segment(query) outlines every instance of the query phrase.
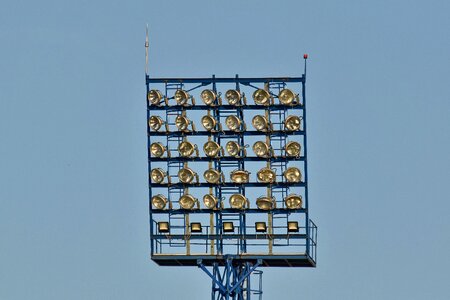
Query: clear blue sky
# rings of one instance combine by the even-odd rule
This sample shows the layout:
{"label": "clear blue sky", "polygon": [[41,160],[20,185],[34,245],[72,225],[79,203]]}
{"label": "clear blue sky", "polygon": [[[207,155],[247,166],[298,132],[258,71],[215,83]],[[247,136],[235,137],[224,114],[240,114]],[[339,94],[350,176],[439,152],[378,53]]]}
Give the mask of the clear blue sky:
{"label": "clear blue sky", "polygon": [[312,218],[319,226],[318,268],[314,269],[264,269],[264,299],[409,299],[450,299],[450,206],[448,185],[450,180],[450,24],[448,0],[414,1],[330,1],[132,1],[42,1],[2,1],[0,8],[0,299],[209,299],[210,285],[207,276],[195,268],[160,268],[149,259],[144,66],[145,23],[150,25],[150,71],[153,76],[254,76],[301,76],[303,52],[309,53],[307,92],[308,102],[310,205]]}

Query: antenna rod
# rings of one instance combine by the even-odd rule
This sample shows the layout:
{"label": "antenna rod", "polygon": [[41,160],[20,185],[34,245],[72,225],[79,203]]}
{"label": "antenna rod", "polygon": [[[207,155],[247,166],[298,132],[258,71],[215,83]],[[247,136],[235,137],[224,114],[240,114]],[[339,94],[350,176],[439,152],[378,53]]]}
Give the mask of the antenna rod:
{"label": "antenna rod", "polygon": [[145,71],[146,77],[148,74],[148,54],[149,42],[148,25],[147,23],[146,25],[146,32],[145,49]]}

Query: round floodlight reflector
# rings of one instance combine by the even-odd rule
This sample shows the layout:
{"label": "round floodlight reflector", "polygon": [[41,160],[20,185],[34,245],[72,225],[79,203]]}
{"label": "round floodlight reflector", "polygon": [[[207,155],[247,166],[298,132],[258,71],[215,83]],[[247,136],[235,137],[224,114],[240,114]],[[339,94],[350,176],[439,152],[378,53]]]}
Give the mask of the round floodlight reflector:
{"label": "round floodlight reflector", "polygon": [[149,119],[148,123],[149,127],[156,131],[158,131],[164,123],[164,121],[158,116],[151,116]]}
{"label": "round floodlight reflector", "polygon": [[245,208],[246,202],[247,202],[247,198],[241,194],[233,194],[230,198],[229,200],[231,208],[237,209],[241,209]]}
{"label": "round floodlight reflector", "polygon": [[192,183],[193,179],[194,180],[196,173],[191,169],[187,167],[180,169],[178,173],[178,177],[181,182],[187,184]]}
{"label": "round floodlight reflector", "polygon": [[204,176],[205,180],[209,183],[215,184],[219,183],[221,175],[221,173],[217,170],[210,168],[204,172]]}
{"label": "round floodlight reflector", "polygon": [[286,118],[284,124],[285,124],[285,128],[290,131],[296,131],[300,129],[301,123],[301,119],[297,116],[291,115]]}
{"label": "round floodlight reflector", "polygon": [[260,182],[267,183],[271,183],[275,182],[276,178],[276,174],[275,171],[267,167],[263,168],[257,172],[257,177]]}
{"label": "round floodlight reflector", "polygon": [[286,196],[284,200],[285,203],[287,208],[290,209],[298,209],[302,207],[302,199],[301,195],[293,194],[289,194],[291,195]]}
{"label": "round floodlight reflector", "polygon": [[238,156],[241,148],[239,144],[237,142],[233,141],[228,141],[225,147],[229,155],[234,157]]}
{"label": "round floodlight reflector", "polygon": [[266,117],[261,115],[255,115],[252,120],[252,124],[256,130],[261,131],[267,131],[269,127],[269,125],[268,121]]}
{"label": "round floodlight reflector", "polygon": [[204,116],[203,116],[201,120],[202,126],[208,131],[210,131],[214,129],[216,124],[216,120],[211,116],[208,115]]}
{"label": "round floodlight reflector", "polygon": [[165,178],[166,174],[163,169],[159,168],[154,168],[156,169],[151,170],[151,178],[154,183],[159,183],[163,182],[164,178]]}
{"label": "round floodlight reflector", "polygon": [[149,103],[149,104],[154,105],[158,105],[163,97],[160,91],[158,90],[153,89],[149,91],[147,95],[147,99]]}
{"label": "round floodlight reflector", "polygon": [[157,209],[163,209],[166,207],[167,203],[168,202],[166,197],[165,196],[161,194],[156,194],[158,195],[153,196],[151,200],[153,206]]}
{"label": "round floodlight reflector", "polygon": [[259,209],[266,210],[270,210],[274,208],[275,208],[275,201],[274,199],[270,197],[263,196],[258,198],[257,197],[256,204]]}
{"label": "round floodlight reflector", "polygon": [[266,142],[258,141],[254,143],[253,147],[252,147],[255,154],[259,157],[268,157],[269,155],[269,147]]}
{"label": "round floodlight reflector", "polygon": [[269,105],[270,103],[270,95],[267,91],[262,89],[257,89],[253,94],[253,98],[255,103],[261,105]]}
{"label": "round floodlight reflector", "polygon": [[194,153],[195,147],[193,143],[186,141],[184,141],[179,144],[178,149],[179,152],[182,157],[189,157]]}
{"label": "round floodlight reflector", "polygon": [[236,105],[240,103],[241,96],[239,91],[231,89],[226,92],[225,97],[230,105]]}
{"label": "round floodlight reflector", "polygon": [[300,156],[301,146],[298,142],[292,141],[290,142],[288,142],[285,147],[286,156],[293,157],[298,157]]}
{"label": "round floodlight reflector", "polygon": [[217,207],[217,205],[218,201],[216,197],[210,194],[207,194],[203,196],[203,202],[206,208],[211,209],[213,209]]}
{"label": "round floodlight reflector", "polygon": [[186,131],[188,129],[189,121],[187,117],[180,115],[178,115],[175,120],[175,124],[178,129],[178,130],[182,131]]}
{"label": "round floodlight reflector", "polygon": [[186,105],[188,101],[189,97],[189,95],[186,91],[182,90],[177,90],[174,97],[178,105]]}
{"label": "round floodlight reflector", "polygon": [[216,95],[213,90],[208,89],[206,89],[202,91],[201,94],[202,101],[207,105],[213,105],[215,100],[216,100]]}
{"label": "round floodlight reflector", "polygon": [[191,210],[193,209],[197,201],[198,200],[191,195],[189,194],[184,194],[184,195],[180,197],[179,201],[180,207],[184,209]]}
{"label": "round floodlight reflector", "polygon": [[208,157],[214,157],[218,156],[220,149],[221,149],[218,143],[213,141],[209,141],[205,143],[203,149],[205,153]]}
{"label": "round floodlight reflector", "polygon": [[235,131],[239,130],[242,122],[241,121],[239,118],[233,115],[231,115],[226,118],[225,123],[227,126],[231,131]]}
{"label": "round floodlight reflector", "polygon": [[150,149],[151,154],[155,157],[162,157],[166,149],[165,146],[161,145],[163,144],[159,142],[156,142],[151,144]]}
{"label": "round floodlight reflector", "polygon": [[289,89],[285,89],[281,90],[278,96],[280,103],[285,105],[289,105],[293,103],[295,99],[295,94]]}
{"label": "round floodlight reflector", "polygon": [[293,183],[297,183],[301,181],[302,177],[302,175],[300,169],[296,167],[290,167],[288,168],[287,168],[283,175],[287,181]]}
{"label": "round floodlight reflector", "polygon": [[249,177],[250,173],[248,171],[244,170],[235,170],[230,173],[230,179],[232,182],[240,184],[249,182]]}

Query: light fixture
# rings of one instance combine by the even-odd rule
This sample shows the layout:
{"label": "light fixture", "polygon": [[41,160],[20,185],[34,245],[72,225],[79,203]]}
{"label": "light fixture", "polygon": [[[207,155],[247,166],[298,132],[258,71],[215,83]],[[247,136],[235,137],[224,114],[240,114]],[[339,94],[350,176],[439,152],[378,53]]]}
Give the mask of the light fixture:
{"label": "light fixture", "polygon": [[178,115],[175,120],[175,124],[179,131],[188,131],[188,127],[190,123],[191,123],[187,117],[182,115]]}
{"label": "light fixture", "polygon": [[225,123],[230,130],[235,132],[240,130],[242,122],[239,118],[233,115],[231,115],[226,118]]}
{"label": "light fixture", "polygon": [[185,194],[180,197],[179,202],[180,206],[182,209],[191,210],[193,209],[196,204],[198,209],[199,208],[199,204],[198,199],[194,198],[192,195],[188,194]]}
{"label": "light fixture", "polygon": [[161,233],[169,233],[170,231],[169,223],[167,222],[158,222],[158,231]]}
{"label": "light fixture", "polygon": [[196,149],[197,148],[196,145],[195,145],[188,141],[184,141],[179,144],[178,149],[179,152],[182,157],[188,157],[192,156],[192,155]]}
{"label": "light fixture", "polygon": [[299,232],[299,228],[298,223],[297,221],[289,221],[288,224],[288,232]]}
{"label": "light fixture", "polygon": [[266,117],[261,115],[255,115],[252,120],[252,124],[257,131],[268,131],[269,127],[269,123]]}
{"label": "light fixture", "polygon": [[202,232],[202,227],[201,223],[193,222],[190,224],[191,232],[195,233],[199,233]]}
{"label": "light fixture", "polygon": [[151,154],[155,157],[162,157],[166,149],[166,147],[161,144],[163,143],[157,142],[151,144],[150,149]]}
{"label": "light fixture", "polygon": [[284,124],[286,129],[290,131],[296,131],[300,129],[301,121],[301,120],[298,116],[290,115],[285,120]]}
{"label": "light fixture", "polygon": [[271,99],[270,95],[267,91],[262,89],[257,89],[253,94],[253,98],[255,103],[261,105],[269,105],[270,103],[270,99]]}
{"label": "light fixture", "polygon": [[216,125],[217,122],[216,121],[213,117],[209,115],[206,115],[202,117],[201,122],[203,127],[208,131],[210,131],[214,129]]}
{"label": "light fixture", "polygon": [[238,209],[244,209],[247,205],[248,207],[248,200],[244,195],[240,194],[234,194],[232,195],[231,195],[229,200],[231,208]]}
{"label": "light fixture", "polygon": [[201,92],[201,96],[202,100],[206,105],[213,106],[216,99],[217,98],[215,92],[209,89],[206,89]]}
{"label": "light fixture", "polygon": [[195,177],[196,178],[198,183],[198,175],[193,170],[188,167],[184,167],[178,171],[178,177],[180,181],[181,182],[187,184],[192,183]]}
{"label": "light fixture", "polygon": [[156,194],[158,195],[153,196],[151,200],[153,206],[157,209],[164,209],[166,206],[168,201],[166,197],[165,196],[161,194]]}
{"label": "light fixture", "polygon": [[255,231],[258,232],[265,232],[267,231],[267,227],[265,222],[255,222]]}
{"label": "light fixture", "polygon": [[222,149],[217,142],[213,141],[207,141],[204,145],[203,149],[205,154],[209,157],[213,157],[211,158],[217,157],[221,149]]}
{"label": "light fixture", "polygon": [[231,105],[239,105],[240,103],[241,97],[240,92],[236,90],[231,89],[227,91],[225,95],[226,98],[228,103]]}
{"label": "light fixture", "polygon": [[281,90],[278,96],[280,103],[286,105],[291,105],[296,103],[294,101],[298,99],[298,95],[297,97],[290,89],[284,89],[282,90]]}
{"label": "light fixture", "polygon": [[[239,157],[241,151],[244,151],[244,157],[245,155],[245,147],[240,146],[236,141],[228,141],[225,147],[229,155],[235,157]],[[247,144],[246,146],[248,146]]]}
{"label": "light fixture", "polygon": [[271,183],[275,182],[276,178],[276,174],[274,170],[270,168],[266,167],[264,168],[263,168],[257,172],[257,177],[260,182],[267,183]]}
{"label": "light fixture", "polygon": [[244,183],[248,183],[249,179],[250,172],[243,170],[235,169],[237,170],[233,170],[230,174],[230,178],[232,182],[240,184]]}
{"label": "light fixture", "polygon": [[151,170],[151,178],[154,183],[162,183],[167,174],[166,173],[163,169],[159,168],[154,168],[156,169]]}
{"label": "light fixture", "polygon": [[212,168],[210,168],[204,172],[204,177],[207,182],[213,184],[217,184],[221,181],[221,177],[224,176],[219,171]]}
{"label": "light fixture", "polygon": [[259,209],[266,210],[270,210],[274,208],[276,208],[276,203],[274,198],[272,197],[260,196],[262,197],[258,197],[256,201],[256,204]]}
{"label": "light fixture", "polygon": [[164,121],[158,116],[151,116],[148,121],[149,127],[156,131],[158,131],[164,123]]}
{"label": "light fixture", "polygon": [[293,183],[297,183],[301,181],[302,177],[302,175],[299,169],[295,167],[290,167],[288,168],[287,168],[283,175],[287,181]]}
{"label": "light fixture", "polygon": [[302,207],[302,199],[301,195],[291,194],[287,196],[286,196],[284,200],[287,208],[290,209],[298,209]]}
{"label": "light fixture", "polygon": [[203,196],[203,202],[206,208],[211,209],[213,209],[217,207],[218,201],[216,197],[210,194],[207,194]]}
{"label": "light fixture", "polygon": [[174,97],[178,105],[182,105],[184,106],[188,105],[188,100],[190,97],[188,93],[186,91],[182,90],[177,90]]}
{"label": "light fixture", "polygon": [[258,141],[254,143],[253,148],[254,153],[259,157],[269,157],[270,155],[270,148],[268,144],[264,142],[260,141]]}
{"label": "light fixture", "polygon": [[223,222],[223,231],[226,232],[234,232],[234,226],[233,222]]}
{"label": "light fixture", "polygon": [[151,90],[147,93],[147,99],[149,103],[149,104],[154,105],[159,105],[163,97],[160,91],[158,90],[153,90],[155,89]]}
{"label": "light fixture", "polygon": [[298,142],[292,141],[291,141],[287,143],[285,147],[286,156],[291,157],[300,157],[301,146]]}

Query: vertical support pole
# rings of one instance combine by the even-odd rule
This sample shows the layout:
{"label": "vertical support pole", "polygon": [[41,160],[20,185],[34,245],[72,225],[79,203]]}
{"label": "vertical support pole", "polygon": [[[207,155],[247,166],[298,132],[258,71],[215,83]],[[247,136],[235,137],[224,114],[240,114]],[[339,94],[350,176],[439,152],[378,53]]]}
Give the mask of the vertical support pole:
{"label": "vertical support pole", "polygon": [[308,209],[309,205],[308,192],[308,179],[307,156],[307,145],[306,110],[306,71],[307,53],[304,56],[304,71],[302,83],[302,88],[303,110],[303,119],[304,141],[304,153],[305,161],[304,159],[305,193],[305,219],[306,241],[306,253],[309,257],[310,253],[310,237],[309,218],[309,214]]}
{"label": "vertical support pole", "polygon": [[185,230],[186,248],[186,255],[190,255],[190,238],[189,221],[189,213],[186,213],[185,216]]}

